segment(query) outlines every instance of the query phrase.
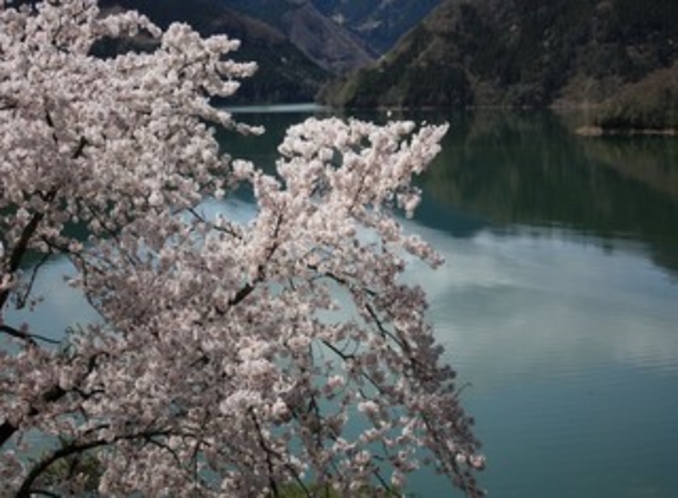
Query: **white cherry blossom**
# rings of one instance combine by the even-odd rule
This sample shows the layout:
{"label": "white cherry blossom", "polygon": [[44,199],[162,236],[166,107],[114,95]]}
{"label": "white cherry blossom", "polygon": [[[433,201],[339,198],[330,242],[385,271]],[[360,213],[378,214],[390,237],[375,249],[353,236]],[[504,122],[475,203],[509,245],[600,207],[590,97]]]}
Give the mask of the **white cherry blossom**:
{"label": "white cherry blossom", "polygon": [[[267,175],[252,164],[223,154],[215,138],[215,126],[246,134],[262,131],[238,123],[211,99],[231,96],[256,67],[229,59],[239,42],[222,35],[204,39],[187,25],[175,24],[163,32],[135,12],[101,15],[94,0],[50,0],[35,4],[0,2],[0,335],[7,346],[0,350],[0,481],[9,496],[29,497],[34,492],[67,497],[91,488],[105,496],[281,496],[290,485],[311,496],[330,485],[342,496],[362,496],[367,486],[398,494],[404,489],[407,474],[431,463],[469,496],[481,496],[473,472],[486,464],[462,407],[453,369],[441,362],[441,350],[426,319],[427,298],[420,288],[402,283],[406,259],[418,258],[435,267],[443,260],[424,240],[404,233],[395,212],[411,215],[421,195],[411,182],[437,155],[446,127],[394,121],[383,126],[357,120],[311,119],[290,128],[281,145],[276,175]],[[63,284],[78,287],[102,319],[67,332],[59,344],[34,332],[30,324],[6,323],[7,311],[37,300],[32,282],[46,260],[68,256],[79,273]],[[226,196],[241,184],[252,186],[257,214],[247,222],[203,214],[199,206],[207,199]],[[91,49],[98,39],[140,37],[151,51],[96,58]],[[44,443],[36,449],[29,434],[42,434]]]}

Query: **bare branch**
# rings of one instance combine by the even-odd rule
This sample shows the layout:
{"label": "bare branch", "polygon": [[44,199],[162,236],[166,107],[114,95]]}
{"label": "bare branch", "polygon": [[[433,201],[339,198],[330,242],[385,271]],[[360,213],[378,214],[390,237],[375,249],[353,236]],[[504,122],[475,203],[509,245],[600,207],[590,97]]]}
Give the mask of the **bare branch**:
{"label": "bare branch", "polygon": [[14,328],[5,324],[0,324],[0,332],[4,332],[8,335],[26,342],[32,345],[36,345],[35,340],[39,340],[51,344],[55,345],[59,345],[61,341],[54,340],[38,334],[30,333]]}

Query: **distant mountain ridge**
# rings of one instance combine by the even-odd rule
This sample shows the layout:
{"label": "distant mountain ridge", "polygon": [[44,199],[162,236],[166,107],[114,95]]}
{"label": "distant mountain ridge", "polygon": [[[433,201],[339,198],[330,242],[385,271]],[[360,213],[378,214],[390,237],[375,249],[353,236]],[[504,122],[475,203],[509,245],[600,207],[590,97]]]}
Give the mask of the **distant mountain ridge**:
{"label": "distant mountain ridge", "polygon": [[391,49],[400,37],[425,17],[435,7],[440,4],[442,0],[311,0],[317,9],[353,33],[366,43],[375,53],[382,54]]}
{"label": "distant mountain ridge", "polygon": [[442,0],[210,0],[215,4],[227,7],[260,19],[284,32],[299,49],[320,66],[336,74],[341,74],[369,63],[392,47],[400,37],[429,13]]}
{"label": "distant mountain ridge", "polygon": [[600,102],[626,85],[637,82],[658,70],[668,68],[678,62],[678,3],[674,0],[655,0],[644,2],[633,0],[552,0],[545,2],[530,0],[446,0],[422,22],[401,39],[397,46],[378,62],[334,83],[325,93],[323,99],[335,105],[351,107],[395,106],[400,107],[439,106],[457,107],[494,105],[505,106],[550,106]]}
{"label": "distant mountain ridge", "polygon": [[318,11],[312,3],[306,2],[298,7],[291,9],[282,16],[281,23],[284,31],[294,45],[320,66],[334,73],[342,74],[358,67],[364,66],[374,61],[374,57],[360,40]]}
{"label": "distant mountain ridge", "polygon": [[258,19],[280,31],[313,62],[326,70],[336,74],[342,74],[352,69],[366,65],[374,61],[374,55],[362,40],[318,10],[312,1],[302,0],[210,0],[213,4],[225,7]]}
{"label": "distant mountain ridge", "polygon": [[272,103],[314,101],[320,88],[335,75],[341,75],[370,64],[401,35],[434,7],[441,0],[98,0],[101,6],[106,8],[117,7],[139,10],[161,26],[177,21],[187,22],[204,35],[225,33],[243,42],[240,49],[233,57],[237,60],[257,62],[259,69],[254,77],[244,82],[232,103]]}

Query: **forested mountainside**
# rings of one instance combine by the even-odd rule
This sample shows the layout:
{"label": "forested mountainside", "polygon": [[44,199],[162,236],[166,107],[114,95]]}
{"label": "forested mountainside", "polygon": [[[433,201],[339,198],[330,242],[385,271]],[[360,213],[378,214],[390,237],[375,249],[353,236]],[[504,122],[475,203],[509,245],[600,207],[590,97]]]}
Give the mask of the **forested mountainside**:
{"label": "forested mountainside", "polygon": [[[321,51],[328,47],[330,56],[335,50],[332,45],[349,48],[345,43],[346,39],[352,40],[353,49],[360,57],[358,66],[365,62],[361,59],[365,54],[380,55],[392,48],[398,39],[427,15],[442,0],[256,0],[211,0],[218,3],[238,10],[259,18],[288,32],[290,26],[294,25],[296,13],[314,11],[316,26],[304,41],[303,47],[308,45],[315,35],[317,50]],[[351,58],[350,51],[343,56]]]}
{"label": "forested mountainside", "polygon": [[274,27],[286,35],[294,45],[319,66],[335,74],[342,74],[356,68],[364,66],[374,61],[374,55],[362,40],[318,10],[312,1],[284,0],[209,0],[214,4],[229,8],[256,18]]}
{"label": "forested mountainside", "polygon": [[[522,106],[574,105],[600,102],[631,84],[637,84],[657,71],[672,67],[678,59],[678,3],[674,0],[552,0],[545,2],[530,0],[446,0],[422,22],[401,39],[397,46],[378,62],[337,81],[325,93],[324,100],[336,105],[351,107],[394,106],[450,106],[454,107],[494,105]],[[655,80],[668,81],[666,75]]]}
{"label": "forested mountainside", "polygon": [[307,2],[286,12],[281,19],[282,28],[292,43],[308,56],[312,60],[322,67],[334,73],[343,74],[353,69],[365,66],[374,61],[374,57],[360,40],[335,22],[318,11],[311,2]]}
{"label": "forested mountainside", "polygon": [[323,13],[355,34],[377,53],[382,54],[392,48],[399,38],[420,21],[436,6],[442,1],[439,0],[312,0],[316,7]]}
{"label": "forested mountainside", "polygon": [[141,11],[163,27],[174,21],[186,21],[203,34],[225,33],[244,42],[234,59],[256,61],[260,68],[254,78],[245,82],[232,102],[237,103],[270,103],[314,100],[319,89],[335,75],[343,75],[357,68],[368,66],[382,53],[393,45],[397,39],[426,15],[441,0],[191,0],[98,0],[102,7],[120,6]]}
{"label": "forested mountainside", "polygon": [[203,35],[223,33],[242,41],[240,49],[233,53],[233,59],[240,61],[255,61],[258,65],[258,70],[254,77],[244,81],[241,88],[229,103],[271,103],[312,101],[321,86],[331,75],[312,61],[290,41],[284,33],[260,20],[231,9],[226,8],[211,0],[108,0],[100,0],[99,4],[104,8],[119,7],[138,10],[163,27],[174,21],[187,22]]}

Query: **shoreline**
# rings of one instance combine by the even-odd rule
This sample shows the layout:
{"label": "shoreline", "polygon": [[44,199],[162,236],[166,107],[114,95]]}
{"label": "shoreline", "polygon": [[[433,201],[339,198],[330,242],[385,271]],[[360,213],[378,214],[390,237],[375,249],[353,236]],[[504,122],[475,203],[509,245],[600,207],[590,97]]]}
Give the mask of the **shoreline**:
{"label": "shoreline", "polygon": [[590,126],[581,126],[575,130],[575,134],[584,137],[618,136],[678,136],[678,130],[672,128],[662,129],[640,128],[636,129],[632,128],[605,128],[598,126]]}

